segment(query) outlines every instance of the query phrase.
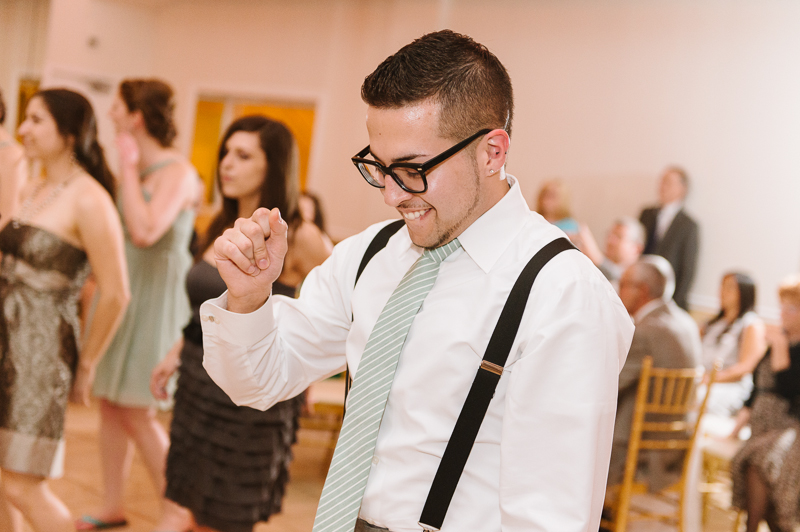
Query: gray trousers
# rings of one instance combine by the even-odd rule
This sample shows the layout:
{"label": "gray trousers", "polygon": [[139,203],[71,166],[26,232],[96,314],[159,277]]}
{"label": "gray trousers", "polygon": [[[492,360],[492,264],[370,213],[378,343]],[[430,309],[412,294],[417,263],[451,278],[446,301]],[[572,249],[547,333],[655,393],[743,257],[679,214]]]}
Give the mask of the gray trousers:
{"label": "gray trousers", "polygon": [[382,532],[380,531],[388,532],[389,529],[374,526],[359,518],[358,517],[354,531],[355,532]]}

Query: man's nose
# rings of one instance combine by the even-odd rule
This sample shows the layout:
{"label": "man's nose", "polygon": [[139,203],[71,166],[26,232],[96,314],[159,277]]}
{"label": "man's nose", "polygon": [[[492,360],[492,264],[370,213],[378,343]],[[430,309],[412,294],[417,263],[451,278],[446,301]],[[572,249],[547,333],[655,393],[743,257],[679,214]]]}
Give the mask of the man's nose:
{"label": "man's nose", "polygon": [[391,175],[387,175],[385,179],[385,185],[382,191],[384,196],[384,200],[386,204],[392,207],[396,207],[402,202],[412,198],[412,194],[402,189]]}

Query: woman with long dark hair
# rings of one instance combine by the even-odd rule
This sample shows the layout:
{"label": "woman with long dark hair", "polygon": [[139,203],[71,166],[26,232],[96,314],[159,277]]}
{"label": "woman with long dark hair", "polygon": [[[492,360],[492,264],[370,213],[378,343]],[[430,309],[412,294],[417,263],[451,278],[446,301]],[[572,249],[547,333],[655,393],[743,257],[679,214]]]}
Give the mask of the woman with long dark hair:
{"label": "woman with long dark hair", "polygon": [[[763,356],[766,349],[764,324],[755,311],[756,287],[754,280],[748,275],[740,272],[729,272],[723,276],[720,288],[720,298],[721,310],[703,329],[703,364],[708,372],[718,360],[721,364],[706,407],[709,417],[720,417],[728,420],[740,409],[752,390],[752,373]],[[728,435],[731,426],[720,427],[722,434]],[[713,427],[709,427],[712,432],[716,432]]]}
{"label": "woman with long dark hair", "polygon": [[289,249],[284,271],[273,287],[273,294],[294,297],[297,286],[312,268],[324,261],[330,253],[320,231],[314,224],[302,221],[297,208],[297,175],[295,141],[285,125],[261,116],[249,116],[238,119],[228,128],[221,142],[218,161],[218,183],[223,199],[222,209],[213,220],[198,249],[195,262],[187,277],[187,288],[193,308],[193,317],[184,331],[184,337],[152,374],[151,389],[156,398],[166,398],[165,382],[181,364],[171,430],[171,444],[168,457],[165,512],[156,530],[183,530],[191,526],[196,530],[216,530],[224,532],[250,532],[256,522],[265,521],[281,508],[301,400],[297,398],[277,404],[265,412],[235,405],[209,377],[202,365],[203,350],[199,308],[205,300],[220,296],[226,288],[215,266],[213,242],[240,217],[250,217],[257,208],[279,208],[289,226]]}
{"label": "woman with long dark hair", "polygon": [[[27,156],[40,162],[45,176],[31,181],[22,191],[22,202],[13,219],[0,218],[0,313],[0,462],[4,494],[36,531],[73,530],[72,517],[62,502],[51,492],[45,479],[63,474],[64,441],[63,432],[67,400],[87,405],[97,363],[108,346],[122,319],[129,297],[121,224],[113,203],[113,181],[97,139],[95,118],[90,103],[80,94],[61,88],[39,91],[28,103],[25,120],[19,129]],[[87,332],[82,335],[79,318],[81,289],[91,269],[98,291],[94,316]]]}
{"label": "woman with long dark hair", "polygon": [[125,247],[131,286],[131,304],[117,333],[98,369],[93,394],[100,399],[101,425],[99,434],[104,487],[102,508],[91,515],[84,516],[76,523],[79,531],[125,525],[123,498],[134,443],[148,470],[158,493],[163,493],[166,454],[169,443],[167,433],[155,418],[156,404],[149,391],[149,375],[179,337],[181,329],[191,314],[184,287],[184,279],[192,261],[188,248],[193,229],[194,209],[200,190],[198,177],[193,167],[172,145],[176,133],[173,121],[173,92],[168,85],[158,80],[131,79],[122,82],[109,114],[117,131],[117,145],[120,156],[119,209],[125,226]]}

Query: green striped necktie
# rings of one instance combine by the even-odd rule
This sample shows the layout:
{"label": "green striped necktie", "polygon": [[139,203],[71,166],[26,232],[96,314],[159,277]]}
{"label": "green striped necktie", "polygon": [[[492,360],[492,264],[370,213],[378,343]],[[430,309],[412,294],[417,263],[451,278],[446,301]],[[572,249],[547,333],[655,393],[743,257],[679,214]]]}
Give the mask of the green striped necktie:
{"label": "green striped necktie", "polygon": [[426,250],[407,272],[385,305],[369,338],[359,364],[350,394],[347,410],[320,500],[312,532],[353,532],[367,481],[380,425],[400,354],[410,327],[423,301],[434,284],[441,262],[461,246],[455,238],[449,243],[436,249]]}

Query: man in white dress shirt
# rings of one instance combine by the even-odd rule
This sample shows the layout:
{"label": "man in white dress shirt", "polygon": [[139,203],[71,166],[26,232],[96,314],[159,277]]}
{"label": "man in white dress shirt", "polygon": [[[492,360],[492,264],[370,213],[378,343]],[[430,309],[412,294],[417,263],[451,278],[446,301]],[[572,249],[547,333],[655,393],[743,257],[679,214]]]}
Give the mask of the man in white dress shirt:
{"label": "man in white dress shirt", "polygon": [[[508,294],[524,266],[546,244],[565,235],[528,208],[516,179],[504,172],[513,116],[512,86],[506,70],[493,54],[470,38],[447,30],[423,36],[384,61],[362,85],[370,145],[358,155],[372,170],[361,176],[380,189],[385,203],[397,209],[406,223],[369,262],[356,284],[356,272],[370,242],[387,223],[379,223],[337,245],[330,259],[307,276],[299,300],[270,295],[271,284],[278,276],[287,247],[287,228],[277,211],[258,210],[250,219],[241,219],[215,243],[216,261],[229,292],[202,305],[206,370],[235,403],[265,409],[348,367],[357,387],[362,354],[379,315],[406,272],[424,251],[459,240],[460,246],[442,262],[434,284],[407,332],[384,411],[355,530],[420,531],[418,521],[436,470]],[[611,448],[618,378],[634,330],[630,319],[609,283],[583,254],[571,249],[556,256],[542,270],[531,291],[516,339],[441,528],[445,531],[523,531],[596,532],[599,524]],[[464,146],[432,165],[423,164],[460,143]],[[400,163],[422,164],[422,173]]]}

